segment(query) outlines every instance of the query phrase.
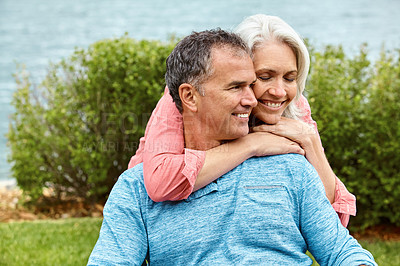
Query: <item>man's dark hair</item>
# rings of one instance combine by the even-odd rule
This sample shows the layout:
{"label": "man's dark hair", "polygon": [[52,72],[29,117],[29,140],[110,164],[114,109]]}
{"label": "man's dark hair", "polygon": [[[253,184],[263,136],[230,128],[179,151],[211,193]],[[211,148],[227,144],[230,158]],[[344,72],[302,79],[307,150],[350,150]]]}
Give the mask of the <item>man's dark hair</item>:
{"label": "man's dark hair", "polygon": [[168,57],[166,61],[166,70],[165,79],[171,95],[179,111],[182,112],[182,103],[180,98],[178,89],[181,84],[186,83],[190,84],[195,87],[200,94],[204,96],[204,92],[201,87],[202,83],[213,74],[212,57],[212,50],[215,48],[226,48],[233,52],[233,54],[251,54],[248,48],[239,35],[216,28],[218,29],[209,30],[198,32],[193,32],[180,41]]}

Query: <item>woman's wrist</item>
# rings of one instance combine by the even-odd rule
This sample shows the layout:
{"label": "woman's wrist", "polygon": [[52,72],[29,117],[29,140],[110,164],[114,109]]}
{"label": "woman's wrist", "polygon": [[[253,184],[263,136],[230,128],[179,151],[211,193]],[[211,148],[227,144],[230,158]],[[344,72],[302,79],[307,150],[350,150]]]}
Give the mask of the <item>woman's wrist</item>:
{"label": "woman's wrist", "polygon": [[254,133],[250,133],[250,134],[235,140],[227,144],[231,146],[233,150],[238,151],[242,153],[243,158],[247,159],[258,155],[260,147],[255,140],[255,135],[252,134]]}
{"label": "woman's wrist", "polygon": [[324,150],[322,146],[322,144],[319,138],[318,134],[308,134],[304,139],[301,144],[300,144],[305,151],[307,156],[307,152],[311,155],[310,153],[315,154],[315,156],[323,156],[324,154]]}

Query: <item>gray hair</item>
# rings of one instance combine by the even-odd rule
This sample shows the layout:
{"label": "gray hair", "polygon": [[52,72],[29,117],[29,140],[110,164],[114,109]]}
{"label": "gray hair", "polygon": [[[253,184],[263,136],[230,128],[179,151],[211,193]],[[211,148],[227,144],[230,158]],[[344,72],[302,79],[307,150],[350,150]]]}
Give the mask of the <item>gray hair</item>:
{"label": "gray hair", "polygon": [[209,30],[198,32],[193,32],[181,40],[176,46],[166,60],[166,72],[165,76],[166,84],[175,103],[179,111],[182,112],[182,103],[179,94],[179,86],[184,83],[192,84],[203,97],[205,93],[201,85],[213,74],[214,70],[212,64],[212,50],[215,48],[226,48],[231,50],[234,54],[241,55],[245,54],[250,55],[250,50],[241,38],[237,34],[218,29]]}
{"label": "gray hair", "polygon": [[274,16],[269,16],[262,14],[258,14],[249,17],[242,21],[237,27],[235,31],[244,41],[251,50],[253,52],[259,46],[266,41],[272,40],[281,42],[288,45],[293,51],[296,57],[298,70],[297,83],[298,84],[296,98],[288,106],[282,115],[289,118],[298,119],[303,114],[294,103],[299,99],[305,88],[306,81],[310,65],[310,60],[308,51],[302,39],[291,26],[278,17]]}

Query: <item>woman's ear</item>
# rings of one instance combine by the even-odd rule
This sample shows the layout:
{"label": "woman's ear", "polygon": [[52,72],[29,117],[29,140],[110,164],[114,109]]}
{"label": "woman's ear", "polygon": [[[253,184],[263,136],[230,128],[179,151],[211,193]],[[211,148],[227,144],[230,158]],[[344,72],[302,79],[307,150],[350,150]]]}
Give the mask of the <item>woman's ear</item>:
{"label": "woman's ear", "polygon": [[188,109],[192,112],[197,112],[197,103],[199,94],[196,89],[196,88],[192,86],[193,85],[186,83],[184,83],[179,86],[179,94],[182,104],[182,106],[183,110]]}

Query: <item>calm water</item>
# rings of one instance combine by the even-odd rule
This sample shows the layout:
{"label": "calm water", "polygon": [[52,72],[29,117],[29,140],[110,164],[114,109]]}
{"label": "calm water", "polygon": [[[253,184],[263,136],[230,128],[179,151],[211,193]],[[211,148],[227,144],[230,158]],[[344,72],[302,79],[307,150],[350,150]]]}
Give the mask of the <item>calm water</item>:
{"label": "calm water", "polygon": [[318,48],[325,44],[342,44],[349,53],[356,52],[362,43],[367,43],[372,57],[377,57],[384,42],[387,49],[400,48],[400,0],[334,0],[330,1],[306,0],[301,1],[287,0],[276,1],[260,0],[239,1],[235,0],[206,1],[154,0],[141,1],[137,0],[119,0],[115,1],[99,0],[0,0],[0,180],[12,178],[9,172],[10,166],[6,160],[8,152],[5,135],[8,129],[8,117],[13,111],[10,103],[15,86],[12,75],[16,70],[16,62],[25,64],[33,77],[33,81],[38,83],[43,76],[50,61],[55,62],[71,54],[75,47],[85,47],[98,40],[105,38],[118,37],[128,32],[130,36],[139,39],[157,39],[166,40],[171,33],[183,36],[188,34],[193,30],[200,30],[217,27],[232,29],[245,17],[257,13],[262,13],[280,16],[295,28],[302,36],[310,39]]}

